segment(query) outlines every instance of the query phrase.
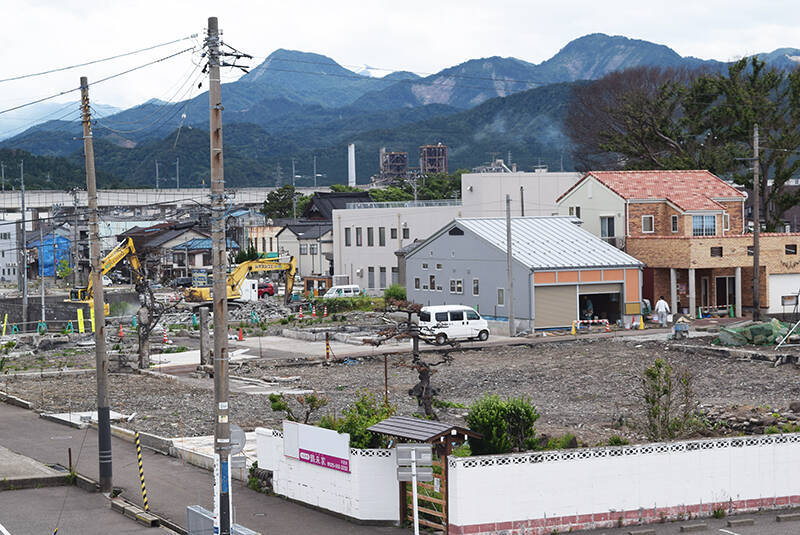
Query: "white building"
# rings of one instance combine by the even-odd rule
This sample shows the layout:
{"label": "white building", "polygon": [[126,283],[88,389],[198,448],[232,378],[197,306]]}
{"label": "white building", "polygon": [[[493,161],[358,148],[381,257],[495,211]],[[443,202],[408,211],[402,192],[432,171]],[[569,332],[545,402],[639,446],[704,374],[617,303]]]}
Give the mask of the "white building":
{"label": "white building", "polygon": [[333,247],[331,225],[323,220],[318,222],[301,222],[288,224],[276,234],[276,249],[282,255],[291,255],[297,260],[297,275],[301,277],[328,276],[330,269],[330,258]]}
{"label": "white building", "polygon": [[417,240],[426,239],[429,235],[450,221],[461,216],[462,208],[458,201],[410,201],[406,202],[371,203],[356,203],[348,205],[347,209],[333,210],[334,276],[345,276],[353,284],[357,284],[372,294],[377,294],[390,285],[398,282],[397,258],[394,252]]}
{"label": "white building", "polygon": [[511,216],[548,216],[558,214],[556,199],[578,181],[582,175],[575,172],[549,172],[544,169],[530,172],[474,173],[466,173],[462,175],[461,190],[462,205],[464,217],[504,217],[506,209],[506,194],[511,197]]}
{"label": "white building", "polygon": [[5,218],[0,221],[0,282],[5,283],[17,283],[19,273],[18,268],[21,257],[20,246],[18,243],[19,214],[4,214]]}

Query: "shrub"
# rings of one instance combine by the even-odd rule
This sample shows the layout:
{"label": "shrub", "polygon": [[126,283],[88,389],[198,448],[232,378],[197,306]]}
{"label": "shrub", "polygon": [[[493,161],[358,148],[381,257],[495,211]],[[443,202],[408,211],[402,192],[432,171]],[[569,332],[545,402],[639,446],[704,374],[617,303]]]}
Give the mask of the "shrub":
{"label": "shrub", "polygon": [[559,437],[554,437],[549,439],[547,445],[546,449],[551,450],[555,450],[575,448],[577,447],[577,440],[575,436],[571,433],[567,433]]}
{"label": "shrub", "polygon": [[695,415],[696,402],[693,387],[693,376],[686,370],[680,370],[676,372],[665,360],[658,358],[653,365],[645,370],[641,380],[641,397],[643,402],[646,421],[646,432],[649,438],[653,440],[674,439],[690,432],[697,422]]}
{"label": "shrub", "polygon": [[401,286],[397,284],[392,284],[384,290],[384,299],[388,301],[390,299],[397,301],[405,301],[407,295],[405,287]]}
{"label": "shrub", "polygon": [[609,438],[608,442],[608,446],[617,446],[628,445],[629,441],[618,435],[613,435]]}
{"label": "shrub", "polygon": [[764,434],[778,434],[781,432],[779,428],[774,425],[773,425],[766,427],[764,430]]}
{"label": "shrub", "polygon": [[363,391],[353,405],[344,410],[341,419],[330,416],[323,416],[319,424],[320,427],[336,430],[338,433],[350,433],[350,447],[364,449],[385,447],[388,439],[382,435],[372,434],[367,428],[393,415],[396,411],[396,406],[390,406],[378,402],[372,393]]}
{"label": "shrub", "polygon": [[523,450],[532,444],[535,437],[535,430],[533,426],[539,415],[528,398],[512,398],[504,401],[498,395],[488,395],[473,403],[467,416],[466,421],[470,429],[482,435],[483,439],[474,439],[470,441],[470,447],[473,453],[480,455],[486,454],[509,453],[512,449]]}
{"label": "shrub", "polygon": [[[286,419],[292,421],[301,421],[307,425],[312,414],[328,404],[328,399],[314,394],[298,395],[291,398],[281,394],[274,393],[269,395],[270,406],[273,411],[280,412],[285,412]],[[294,399],[298,406],[296,410],[290,403],[290,399]],[[299,413],[304,410],[304,414]]]}

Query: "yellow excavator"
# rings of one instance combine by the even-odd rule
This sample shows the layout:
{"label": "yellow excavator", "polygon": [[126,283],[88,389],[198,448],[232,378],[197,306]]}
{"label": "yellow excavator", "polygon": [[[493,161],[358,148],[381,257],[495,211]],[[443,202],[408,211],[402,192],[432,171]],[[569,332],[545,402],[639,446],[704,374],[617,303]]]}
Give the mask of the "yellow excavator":
{"label": "yellow excavator", "polygon": [[[101,265],[101,277],[105,275],[127,257],[137,282],[141,279],[141,264],[136,253],[133,240],[129,237],[117,245],[110,253],[103,258]],[[70,290],[69,298],[65,302],[93,305],[93,277],[90,276],[88,285],[85,287],[75,287]],[[109,306],[106,302],[104,306],[107,315],[109,312]]]}
{"label": "yellow excavator", "polygon": [[[229,301],[241,298],[241,286],[247,275],[254,272],[284,272],[286,280],[285,302],[288,303],[291,298],[296,270],[296,261],[294,257],[290,257],[288,261],[282,261],[278,259],[258,259],[246,261],[238,264],[228,276],[226,281],[227,297]],[[212,287],[191,287],[186,289],[185,294],[186,301],[204,303],[212,301]]]}

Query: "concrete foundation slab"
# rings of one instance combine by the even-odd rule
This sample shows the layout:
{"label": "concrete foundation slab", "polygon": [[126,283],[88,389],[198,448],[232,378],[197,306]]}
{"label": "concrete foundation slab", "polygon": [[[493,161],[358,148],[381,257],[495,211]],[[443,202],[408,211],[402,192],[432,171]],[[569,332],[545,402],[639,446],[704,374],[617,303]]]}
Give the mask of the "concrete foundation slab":
{"label": "concrete foundation slab", "polygon": [[[58,413],[46,413],[40,415],[42,418],[80,429],[84,429],[93,423],[97,424],[97,411],[86,411],[82,412]],[[119,422],[126,418],[123,414],[114,411],[110,411],[110,420],[113,422]]]}

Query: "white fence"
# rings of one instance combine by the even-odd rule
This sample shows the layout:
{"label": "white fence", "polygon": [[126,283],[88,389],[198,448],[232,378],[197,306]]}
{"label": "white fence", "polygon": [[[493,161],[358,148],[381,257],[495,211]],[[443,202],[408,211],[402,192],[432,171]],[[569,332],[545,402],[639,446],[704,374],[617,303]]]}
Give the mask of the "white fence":
{"label": "white fence", "polygon": [[537,535],[576,529],[602,528],[708,515],[719,508],[731,513],[800,505],[800,433],[586,449],[449,459],[449,522],[451,535],[472,534]]}
{"label": "white fence", "polygon": [[397,482],[395,450],[377,449],[350,449],[350,473],[343,472],[307,463],[284,455],[283,432],[256,427],[258,460],[259,467],[273,472],[273,488],[275,493],[317,507],[335,512],[361,521],[399,521],[399,486]]}

